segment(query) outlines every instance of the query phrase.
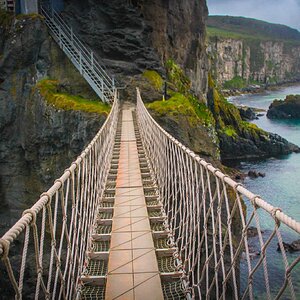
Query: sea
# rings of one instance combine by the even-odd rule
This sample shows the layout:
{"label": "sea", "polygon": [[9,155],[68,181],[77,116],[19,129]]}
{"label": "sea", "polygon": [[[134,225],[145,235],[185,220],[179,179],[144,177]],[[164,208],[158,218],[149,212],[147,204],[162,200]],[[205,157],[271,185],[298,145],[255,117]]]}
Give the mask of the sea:
{"label": "sea", "polygon": [[[281,208],[287,215],[300,222],[300,154],[293,153],[293,154],[266,159],[246,161],[240,161],[236,163],[235,167],[246,173],[250,170],[255,170],[266,174],[265,178],[260,178],[252,179],[247,177],[243,184],[252,192],[259,195],[264,199],[275,207]],[[294,144],[300,146],[300,120],[271,120],[266,117],[266,111],[274,99],[279,99],[283,100],[288,94],[300,94],[300,84],[295,86],[283,87],[277,90],[271,91],[267,91],[262,94],[247,94],[228,98],[228,101],[236,105],[257,108],[264,110],[263,115],[257,120],[251,121],[261,128],[267,131],[278,134]],[[280,276],[283,272],[282,254],[277,249],[277,241],[275,238],[270,245],[267,254],[267,263],[269,272],[272,295],[276,295],[283,281],[283,276]],[[265,279],[261,271],[255,279],[255,294],[257,299],[263,299],[266,295],[264,294],[265,286]],[[285,226],[281,226],[282,235],[284,242],[290,243],[300,238],[299,234],[294,233]],[[272,218],[261,218],[260,222],[266,238],[271,234],[274,227],[274,223]],[[293,278],[296,283],[294,288],[300,298],[300,266],[296,266],[292,273]],[[289,262],[293,261],[300,253],[295,254],[287,253],[287,258]],[[246,262],[241,262],[241,273],[247,269]],[[252,262],[252,266],[259,261],[259,256]],[[245,275],[241,282],[247,285]],[[289,294],[285,294],[284,299],[290,299]]]}

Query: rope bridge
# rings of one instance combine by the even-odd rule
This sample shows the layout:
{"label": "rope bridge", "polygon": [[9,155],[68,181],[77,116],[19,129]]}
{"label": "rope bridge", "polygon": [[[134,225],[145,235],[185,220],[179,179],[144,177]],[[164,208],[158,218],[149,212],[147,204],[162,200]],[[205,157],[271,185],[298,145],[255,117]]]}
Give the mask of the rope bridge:
{"label": "rope bridge", "polygon": [[[181,281],[185,296],[169,298],[167,299],[254,299],[258,297],[268,299],[296,299],[300,296],[299,281],[299,265],[300,256],[286,253],[282,236],[289,232],[300,234],[300,224],[284,214],[279,208],[274,207],[235,182],[184,146],[160,127],[149,114],[144,105],[138,90],[136,112],[137,124],[146,158],[155,187],[155,193],[162,204],[163,226],[168,236],[167,246],[176,249],[173,255],[177,270],[181,271]],[[104,195],[107,183],[117,129],[120,109],[118,100],[116,96],[111,112],[102,128],[93,140],[77,159],[54,184],[32,207],[24,212],[20,220],[0,239],[1,275],[0,282],[9,281],[16,299],[28,298],[33,299],[81,299],[82,279],[88,259],[87,253],[93,248],[91,244],[93,229]],[[251,237],[249,231],[251,226],[257,226],[257,237]],[[272,229],[268,231],[263,228],[266,219],[272,224]],[[256,255],[253,255],[253,247],[256,247]],[[276,285],[271,281],[276,276]]]}

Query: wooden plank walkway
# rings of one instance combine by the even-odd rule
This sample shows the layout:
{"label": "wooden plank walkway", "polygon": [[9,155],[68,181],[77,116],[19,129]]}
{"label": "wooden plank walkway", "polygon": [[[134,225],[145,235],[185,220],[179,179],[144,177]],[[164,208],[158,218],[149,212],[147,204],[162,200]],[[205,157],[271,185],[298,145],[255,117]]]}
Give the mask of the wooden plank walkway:
{"label": "wooden plank walkway", "polygon": [[133,108],[129,107],[124,107],[122,114],[122,126],[120,156],[117,177],[113,220],[111,236],[111,245],[108,264],[108,272],[105,299],[109,300],[116,299],[128,299],[159,300],[163,299],[162,288],[155,250],[151,231],[144,193],[140,169],[137,145],[132,114]]}

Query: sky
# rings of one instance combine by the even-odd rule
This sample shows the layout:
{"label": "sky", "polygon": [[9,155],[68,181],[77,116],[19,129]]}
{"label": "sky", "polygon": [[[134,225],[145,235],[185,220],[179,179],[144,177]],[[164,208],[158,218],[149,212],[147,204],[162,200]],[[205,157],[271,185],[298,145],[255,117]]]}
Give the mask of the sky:
{"label": "sky", "polygon": [[300,31],[300,0],[207,0],[207,3],[210,15],[224,15],[241,16],[254,18],[274,23],[284,24],[297,29]]}

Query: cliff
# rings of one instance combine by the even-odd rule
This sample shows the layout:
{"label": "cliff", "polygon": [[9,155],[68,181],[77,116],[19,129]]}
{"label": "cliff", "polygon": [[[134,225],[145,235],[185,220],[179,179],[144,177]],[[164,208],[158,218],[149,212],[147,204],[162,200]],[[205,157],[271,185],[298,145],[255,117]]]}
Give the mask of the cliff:
{"label": "cliff", "polygon": [[[103,61],[108,69],[121,81],[123,85],[128,87],[126,96],[130,101],[135,101],[135,87],[138,81],[140,86],[143,79],[140,75],[146,70],[157,70],[165,79],[165,62],[170,58],[175,60],[182,67],[192,80],[192,88],[199,98],[205,98],[207,87],[207,78],[208,64],[205,41],[205,26],[207,15],[206,1],[176,0],[157,0],[151,1],[137,0],[127,1],[123,0],[107,1],[101,1],[91,0],[83,2],[79,0],[72,1],[66,0],[64,16],[73,27],[75,31],[85,43],[89,45]],[[150,93],[143,96],[154,99]]]}
{"label": "cliff", "polygon": [[218,84],[222,85],[226,88],[243,88],[250,84],[278,84],[300,80],[300,34],[298,31],[282,25],[272,24],[256,20],[236,17],[224,17],[217,16],[209,18],[207,31],[209,38],[209,45],[208,50],[211,60],[211,68],[212,74]]}
{"label": "cliff", "polygon": [[0,235],[8,227],[13,225],[23,209],[30,207],[42,192],[52,184],[53,180],[57,178],[76,156],[83,150],[85,145],[90,142],[100,127],[108,111],[103,111],[103,114],[64,109],[59,108],[54,102],[49,103],[51,92],[45,93],[45,85],[40,86],[41,78],[53,78],[59,87],[56,87],[55,95],[63,95],[60,106],[68,96],[69,101],[75,95],[90,98],[96,97],[89,87],[50,38],[41,18],[37,16],[15,18],[6,14],[5,25],[2,17],[0,40],[0,206],[1,216]]}

